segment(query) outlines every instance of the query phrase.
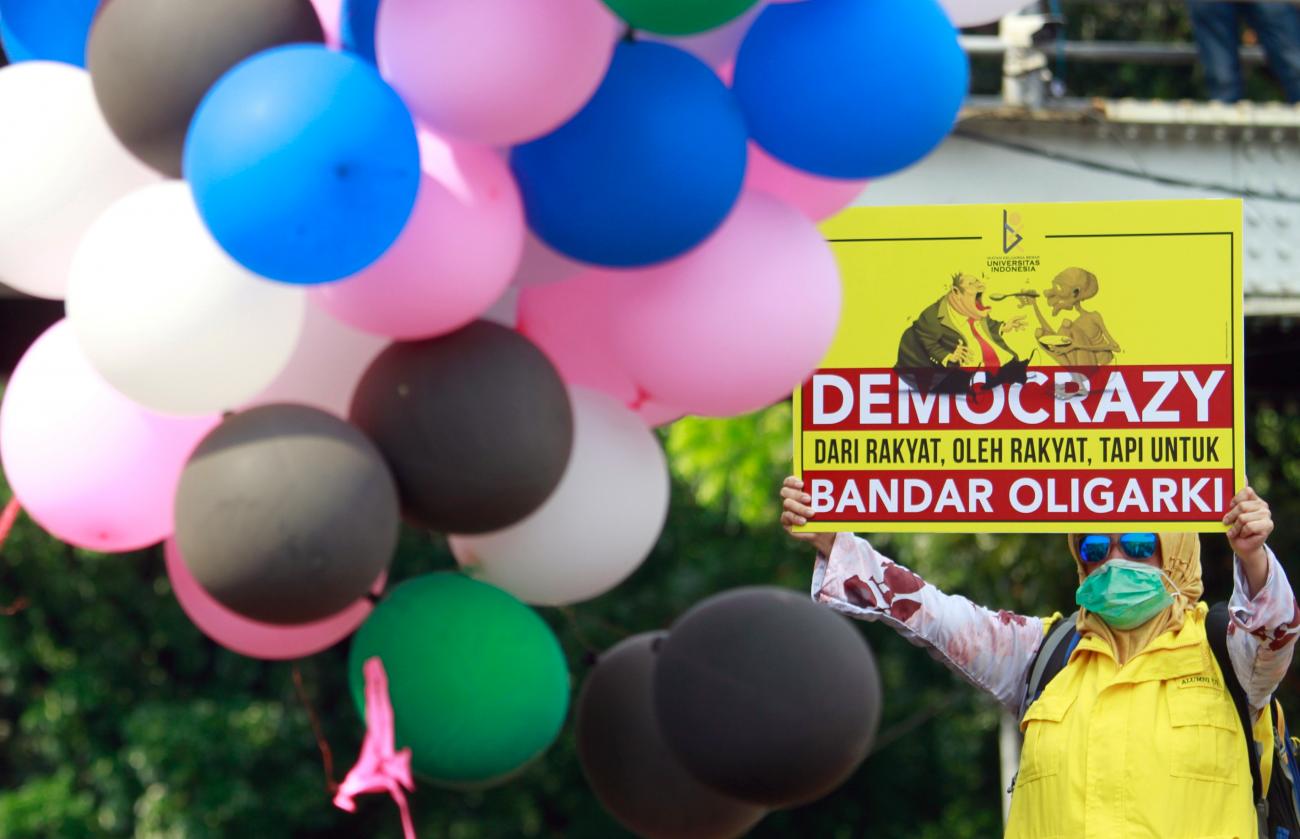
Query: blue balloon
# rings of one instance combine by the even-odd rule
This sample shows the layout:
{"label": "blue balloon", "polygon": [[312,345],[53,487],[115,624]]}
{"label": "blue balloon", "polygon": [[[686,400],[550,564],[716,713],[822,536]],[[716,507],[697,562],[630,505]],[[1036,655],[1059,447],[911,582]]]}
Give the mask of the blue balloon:
{"label": "blue balloon", "polygon": [[8,31],[3,19],[0,17],[0,67],[33,59],[31,55],[24,53],[20,45],[16,45],[16,39]]}
{"label": "blue balloon", "polygon": [[364,58],[372,64],[376,64],[375,29],[378,9],[380,0],[343,0],[340,16],[341,22],[340,36],[344,48]]}
{"label": "blue balloon", "polygon": [[86,43],[100,0],[0,0],[0,38],[3,42],[4,51],[11,63],[32,60],[44,60],[57,61],[81,67],[86,67]]}
{"label": "blue balloon", "polygon": [[186,139],[182,166],[203,219],[216,240],[233,258],[259,275],[289,283],[314,284],[348,277],[380,257],[399,235],[412,210],[420,181],[419,151],[413,119],[398,96],[363,59],[317,46],[293,45],[264,51],[235,66],[218,81],[199,104]]}
{"label": "blue balloon", "polygon": [[777,159],[803,170],[828,177],[858,179],[887,175],[918,161],[935,148],[952,129],[968,88],[969,67],[955,30],[936,0],[812,0],[802,3],[770,5],[759,15],[743,42],[737,58],[733,90],[741,103],[754,140]]}
{"label": "blue balloon", "polygon": [[532,230],[557,251],[579,260],[602,265],[625,267],[653,264],[682,254],[708,237],[728,215],[738,197],[746,166],[747,130],[736,100],[711,70],[693,56],[671,46],[646,42],[623,42],[617,47],[607,76],[585,108],[555,132],[514,149],[511,158]]}

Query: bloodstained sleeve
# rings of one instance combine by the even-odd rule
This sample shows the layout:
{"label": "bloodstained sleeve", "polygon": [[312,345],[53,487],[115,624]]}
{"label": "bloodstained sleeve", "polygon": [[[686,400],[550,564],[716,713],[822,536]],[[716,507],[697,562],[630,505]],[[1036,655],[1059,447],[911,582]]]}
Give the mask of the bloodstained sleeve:
{"label": "bloodstained sleeve", "polygon": [[1038,618],[986,609],[961,596],[945,594],[913,572],[877,552],[868,541],[848,533],[838,533],[829,556],[818,556],[811,588],[812,599],[852,618],[887,623],[911,643],[927,649],[929,653],[970,683],[992,694],[1002,706],[1013,712],[1018,710],[1025,690],[1028,667],[1044,636],[1044,622]]}
{"label": "bloodstained sleeve", "polygon": [[1282,566],[1270,549],[1266,548],[1269,566],[1265,584],[1253,597],[1249,597],[1249,586],[1239,559],[1234,558],[1234,589],[1228,606],[1232,619],[1229,624],[1228,639],[1229,656],[1239,682],[1244,688],[1251,708],[1257,712],[1264,708],[1290,665],[1297,637],[1300,632],[1300,608]]}

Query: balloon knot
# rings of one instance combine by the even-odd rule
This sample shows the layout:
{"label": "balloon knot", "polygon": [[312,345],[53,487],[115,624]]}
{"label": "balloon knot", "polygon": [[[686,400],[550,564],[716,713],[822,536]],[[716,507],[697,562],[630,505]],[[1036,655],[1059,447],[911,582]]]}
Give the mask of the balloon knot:
{"label": "balloon knot", "polygon": [[356,812],[355,797],[361,794],[387,792],[394,800],[401,816],[405,839],[417,839],[405,793],[414,789],[411,767],[411,750],[407,748],[395,752],[394,718],[385,671],[380,657],[372,657],[364,663],[367,730],[356,765],[347,773],[333,801],[336,806],[348,812]]}

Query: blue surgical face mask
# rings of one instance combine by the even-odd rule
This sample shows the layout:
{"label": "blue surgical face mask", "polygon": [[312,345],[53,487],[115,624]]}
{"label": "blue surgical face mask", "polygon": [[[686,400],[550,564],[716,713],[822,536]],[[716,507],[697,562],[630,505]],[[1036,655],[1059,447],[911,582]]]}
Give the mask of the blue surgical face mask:
{"label": "blue surgical face mask", "polygon": [[1076,591],[1076,603],[1099,617],[1115,629],[1124,630],[1135,628],[1153,618],[1172,603],[1173,599],[1164,582],[1168,577],[1161,569],[1131,560],[1117,558],[1109,561],[1088,576]]}

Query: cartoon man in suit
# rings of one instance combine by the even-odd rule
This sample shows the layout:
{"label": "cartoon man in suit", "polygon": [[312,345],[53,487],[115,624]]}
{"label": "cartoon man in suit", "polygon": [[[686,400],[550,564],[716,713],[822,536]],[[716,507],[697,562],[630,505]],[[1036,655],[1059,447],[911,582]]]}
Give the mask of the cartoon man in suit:
{"label": "cartoon man in suit", "polygon": [[980,278],[959,272],[953,275],[949,292],[924,310],[900,337],[896,368],[901,373],[917,374],[927,369],[950,370],[958,376],[937,376],[939,381],[954,379],[969,384],[971,374],[978,370],[985,371],[987,385],[1017,380],[1027,365],[1005,341],[1004,335],[1025,328],[1025,318],[1021,316],[1005,322],[990,317],[991,308],[982,301],[986,285]]}

